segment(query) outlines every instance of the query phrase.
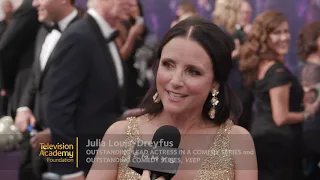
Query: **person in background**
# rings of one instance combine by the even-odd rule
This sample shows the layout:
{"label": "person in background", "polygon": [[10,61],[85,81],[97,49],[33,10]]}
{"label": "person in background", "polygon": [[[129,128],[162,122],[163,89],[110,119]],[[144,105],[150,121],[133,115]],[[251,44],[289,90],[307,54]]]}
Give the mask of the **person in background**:
{"label": "person in background", "polygon": [[135,56],[138,49],[144,44],[147,33],[147,28],[144,24],[144,17],[143,13],[142,4],[138,1],[137,5],[132,7],[129,21],[125,21],[119,22],[118,27],[120,31],[120,35],[117,41],[120,48],[120,53],[126,67],[128,80],[128,83],[126,91],[126,108],[132,109],[133,108],[137,108],[143,97],[149,88],[147,80],[142,84],[138,84],[138,78],[140,67],[135,67],[136,61]]}
{"label": "person in background", "polygon": [[[4,18],[0,23],[0,40],[2,36],[2,35],[10,22],[13,11],[13,6],[11,1],[10,0],[6,0],[2,2],[2,10],[4,14]],[[8,97],[6,91],[3,89],[1,89],[2,85],[2,81],[1,72],[0,74],[0,116],[4,116],[7,115],[8,111]]]}
{"label": "person in background", "polygon": [[[215,8],[213,12],[212,13],[213,18],[213,22],[218,25],[221,29],[231,37],[234,39],[235,46],[235,50],[232,52],[232,56],[234,60],[235,59],[239,56],[240,43],[243,38],[244,37],[236,37],[235,35],[237,28],[236,30],[236,26],[238,23],[238,16],[241,5],[243,0],[217,0],[215,3]],[[235,91],[238,92],[232,86],[234,86],[234,84],[240,84],[238,83],[231,83],[231,88]],[[238,93],[238,94],[240,98],[241,93]]]}
{"label": "person in background", "polygon": [[239,57],[241,45],[245,42],[246,37],[245,33],[237,28],[239,24],[239,16],[241,13],[240,9],[242,5],[247,0],[217,0],[215,3],[215,8],[212,13],[214,21],[219,27],[233,39],[235,45],[235,49],[232,53],[233,61],[232,60],[233,65],[229,77],[228,82],[232,91],[234,91],[243,103],[242,113],[238,120],[237,124],[249,130],[249,126],[248,124],[251,118],[251,111],[252,95],[251,90],[243,86],[242,80],[242,76],[239,70]]}
{"label": "person in background", "polygon": [[213,12],[212,13],[213,18],[213,22],[218,25],[221,29],[231,36],[233,35],[236,30],[236,26],[238,22],[238,16],[239,12],[242,2],[242,0],[217,0],[215,3],[215,8]]}
{"label": "person in background", "polygon": [[[127,82],[123,62],[116,44],[115,40],[119,34],[116,29],[117,22],[129,20],[131,7],[136,5],[136,0],[94,0],[90,6],[84,18],[74,23],[65,30],[56,46],[60,47],[55,50],[56,55],[53,57],[50,72],[49,81],[51,86],[48,96],[46,108],[47,112],[47,121],[51,132],[52,144],[72,144],[76,147],[76,137],[79,137],[79,154],[78,169],[76,166],[76,160],[72,163],[50,163],[50,172],[60,175],[62,179],[84,179],[92,164],[85,161],[92,156],[86,153],[88,140],[100,140],[103,136],[106,130],[112,124],[124,113],[124,101],[123,97]],[[92,147],[91,150],[94,151],[96,147]]]}
{"label": "person in background", "polygon": [[146,34],[147,29],[146,28],[144,24],[144,19],[143,15],[142,4],[138,1],[137,0],[137,5],[131,8],[130,13],[130,17],[128,21],[121,21],[117,22],[117,30],[118,28],[120,34],[116,40],[117,44],[119,47],[121,56],[124,61],[128,61],[135,53],[136,44],[137,40],[139,40],[143,41],[143,38]]}
{"label": "person in background", "polygon": [[254,97],[254,104],[253,117],[250,131],[253,137],[256,149],[259,171],[259,180],[269,180],[280,179],[303,180],[302,161],[302,123],[304,122],[319,110],[320,100],[313,103],[307,103],[303,107],[303,101],[304,93],[301,85],[299,81],[284,65],[284,57],[288,52],[289,48],[290,34],[288,21],[284,14],[273,10],[262,12],[253,22],[251,31],[242,49],[239,67],[244,79],[244,84],[252,89]]}
{"label": "person in background", "polygon": [[[250,23],[252,15],[252,9],[250,3],[246,0],[240,0],[242,1],[240,9],[237,16],[238,18],[238,22],[236,25],[236,30],[232,37],[235,39],[238,47],[238,49],[235,54],[234,52],[235,59],[235,63],[232,72],[230,76],[230,84],[236,91],[238,95],[240,95],[241,99],[243,103],[243,112],[240,118],[239,119],[239,123],[237,124],[241,126],[249,130],[250,130],[250,126],[252,119],[252,111],[253,95],[250,89],[243,86],[241,73],[239,71],[239,57],[241,46],[245,43],[248,33],[250,33],[251,27],[251,23]],[[237,91],[237,89],[239,90],[241,91]],[[239,40],[238,42],[236,41]]]}
{"label": "person in background", "polygon": [[193,3],[189,2],[182,2],[182,3],[178,5],[176,12],[177,19],[175,20],[171,23],[171,27],[172,27],[179,22],[187,18],[192,16],[196,16],[198,15],[197,12],[196,8]]}
{"label": "person in background", "polygon": [[6,94],[9,98],[8,111],[7,115],[11,116],[14,118],[19,101],[26,86],[30,71],[34,58],[34,51],[35,45],[36,35],[39,29],[40,24],[37,19],[37,13],[36,9],[32,5],[32,0],[24,0],[20,6],[14,11],[11,17],[11,20],[4,31],[0,40],[0,54],[2,83],[1,90],[1,94]]}
{"label": "person in background", "polygon": [[[247,34],[250,33],[251,25],[250,23],[252,15],[252,9],[250,3],[249,4],[248,0],[241,0],[240,10],[239,8],[237,11],[237,23],[235,27],[236,29],[232,36],[236,41],[235,43],[242,45],[245,42]],[[236,59],[239,55],[239,51],[236,51],[236,53],[234,53],[234,57],[236,57]]]}
{"label": "person in background", "polygon": [[237,29],[243,31],[247,34],[250,32],[251,28],[251,23],[250,23],[252,16],[252,8],[250,4],[247,0],[242,0],[242,1],[240,9],[238,16],[238,24]]}
{"label": "person in background", "polygon": [[38,11],[38,19],[42,24],[42,25],[37,35],[35,51],[36,52],[34,61],[27,85],[19,102],[19,108],[16,110],[15,125],[22,133],[30,133],[26,130],[30,124],[38,133],[32,137],[26,137],[29,140],[28,151],[22,151],[24,160],[30,160],[33,165],[33,171],[36,179],[42,179],[42,174],[48,170],[48,165],[45,159],[39,157],[40,143],[50,143],[50,130],[48,126],[46,114],[47,94],[50,90],[50,82],[48,82],[48,78],[53,58],[56,54],[55,52],[59,47],[55,46],[64,30],[72,23],[78,19],[79,19],[78,13],[74,6],[74,0],[69,0],[61,2],[57,0],[49,0],[45,1],[37,0],[33,0],[33,5]]}
{"label": "person in background", "polygon": [[[299,58],[301,59],[304,64],[301,70],[301,83],[305,91],[305,103],[311,103],[319,99],[320,95],[320,22],[318,21],[308,23],[302,27],[299,33],[297,42]],[[320,161],[320,145],[318,142],[320,138],[320,111],[315,114],[315,115],[308,118],[308,120],[304,122],[303,128],[303,132],[304,148],[308,162],[308,164],[311,169],[308,169],[307,180],[313,180],[320,179],[320,168],[317,166]]]}
{"label": "person in background", "polygon": [[[36,37],[40,24],[37,19],[37,10],[32,5],[32,0],[24,0],[20,6],[15,10],[11,17],[11,20],[3,34],[0,43],[0,59],[1,63],[2,89],[9,98],[8,111],[5,115],[11,116],[15,119],[15,112],[18,107],[19,100],[21,99],[22,94],[26,87],[31,67],[34,60],[34,52]],[[19,180],[30,179],[37,179],[34,174],[31,161],[25,154],[29,154],[31,150],[28,137],[24,139],[21,145],[21,156],[18,176]]]}
{"label": "person in background", "polygon": [[[127,86],[124,97],[125,101],[125,105],[124,109],[127,109],[123,115],[123,118],[127,116],[136,115],[141,114],[141,109],[137,108],[137,107],[140,102],[142,97],[145,93],[148,87],[147,82],[141,85],[137,84],[138,72],[139,67],[135,67],[135,54],[137,50],[143,43],[147,34],[147,28],[144,24],[144,19],[143,14],[142,5],[139,1],[135,0],[137,5],[132,6],[130,12],[130,16],[129,20],[124,21],[120,19],[116,24],[116,43],[119,50],[119,53],[123,62],[126,73],[127,79]],[[87,4],[88,8],[93,8],[97,5],[95,0],[91,0]]]}

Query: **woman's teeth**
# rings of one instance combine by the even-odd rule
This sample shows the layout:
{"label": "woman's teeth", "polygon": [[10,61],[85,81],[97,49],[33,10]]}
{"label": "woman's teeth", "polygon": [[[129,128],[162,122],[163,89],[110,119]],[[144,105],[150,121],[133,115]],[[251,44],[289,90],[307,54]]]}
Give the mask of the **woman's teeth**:
{"label": "woman's teeth", "polygon": [[184,95],[172,93],[173,92],[169,92],[169,96],[176,98],[180,98],[185,97]]}

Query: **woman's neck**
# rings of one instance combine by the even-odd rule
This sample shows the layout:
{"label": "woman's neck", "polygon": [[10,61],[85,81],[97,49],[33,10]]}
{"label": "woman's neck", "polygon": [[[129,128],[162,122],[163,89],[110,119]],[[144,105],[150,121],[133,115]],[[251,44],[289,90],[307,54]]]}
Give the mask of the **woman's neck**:
{"label": "woman's neck", "polygon": [[320,65],[320,54],[319,56],[320,53],[312,53],[314,54],[310,54],[307,58],[306,61],[314,64]]}
{"label": "woman's neck", "polygon": [[199,113],[193,113],[177,114],[173,114],[165,112],[162,112],[159,116],[159,117],[164,124],[169,125],[176,126],[174,127],[178,128],[181,134],[186,134],[192,129],[196,129],[208,127],[208,124],[212,125],[212,123],[207,120],[203,119],[202,116],[201,112]]}

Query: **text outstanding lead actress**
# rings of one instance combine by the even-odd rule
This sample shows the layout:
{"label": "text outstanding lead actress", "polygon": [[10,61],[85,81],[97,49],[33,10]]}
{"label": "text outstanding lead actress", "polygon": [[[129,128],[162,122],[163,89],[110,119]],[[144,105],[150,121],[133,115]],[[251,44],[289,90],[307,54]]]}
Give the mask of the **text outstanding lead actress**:
{"label": "text outstanding lead actress", "polygon": [[[117,141],[126,141],[126,145],[121,147],[113,146],[101,146],[98,152],[106,152],[112,150],[132,150],[135,140],[151,141],[153,135],[158,128],[164,125],[172,125],[179,129],[181,136],[180,148],[191,150],[213,150],[219,154],[199,154],[183,155],[179,168],[173,179],[194,180],[206,179],[223,180],[257,180],[256,159],[252,138],[246,130],[233,124],[230,119],[231,111],[236,102],[232,96],[226,82],[231,68],[231,53],[234,47],[232,41],[218,26],[199,18],[190,18],[179,23],[168,32],[162,41],[158,55],[160,62],[157,70],[156,81],[146,96],[142,104],[142,108],[146,109],[146,115],[114,123],[107,131],[104,138],[104,142]],[[142,177],[127,166],[126,160],[130,159],[130,154],[116,154],[97,153],[96,159],[111,159],[122,158],[119,163],[106,163],[95,161],[88,175],[87,180],[100,180],[104,179],[113,180],[117,179],[122,180],[149,180],[148,175]],[[193,164],[185,163],[186,157],[200,157],[200,162]],[[246,151],[252,151],[250,155],[240,154]],[[225,153],[236,149],[238,153]],[[150,172],[144,171],[144,175]]]}

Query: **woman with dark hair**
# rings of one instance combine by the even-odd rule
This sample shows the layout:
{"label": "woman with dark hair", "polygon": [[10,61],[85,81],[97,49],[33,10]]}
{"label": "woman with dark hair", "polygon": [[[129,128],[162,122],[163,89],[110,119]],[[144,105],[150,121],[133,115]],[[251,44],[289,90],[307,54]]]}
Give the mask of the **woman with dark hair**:
{"label": "woman with dark hair", "polygon": [[[316,99],[320,97],[320,33],[320,22],[310,22],[304,26],[300,31],[297,44],[298,44],[299,56],[304,64],[301,71],[301,82],[305,91],[305,101],[310,102],[316,101]],[[305,151],[310,167],[309,171],[307,175],[310,179],[320,179],[320,169],[318,168],[318,164],[320,161],[320,143],[316,143],[320,138],[320,110],[315,115],[309,118],[308,121],[304,122],[303,131],[303,135],[304,147]]]}
{"label": "woman with dark hair", "polygon": [[[165,36],[161,43],[158,55],[160,61],[157,69],[156,80],[141,105],[146,114],[142,116],[129,118],[125,121],[119,121],[112,125],[105,134],[104,141],[120,141],[127,146],[121,147],[101,146],[98,151],[125,150],[123,154],[111,155],[97,154],[96,158],[119,158],[121,162],[102,164],[98,162],[93,164],[92,168],[86,180],[106,179],[137,180],[141,179],[148,180],[149,171],[145,171],[142,177],[127,166],[133,148],[137,141],[151,141],[152,136],[145,136],[154,134],[157,129],[164,125],[175,126],[181,133],[180,147],[186,152],[190,150],[191,154],[183,154],[178,170],[173,179],[196,180],[204,179],[208,180],[213,179],[226,180],[230,179],[241,180],[257,180],[255,149],[250,134],[244,128],[234,125],[231,119],[234,106],[240,104],[232,94],[227,84],[227,78],[231,68],[231,53],[234,47],[232,41],[219,27],[208,21],[198,18],[188,18],[174,26]],[[195,163],[188,163],[185,159],[189,157],[195,157],[201,159]],[[206,153],[193,153],[196,149]]]}
{"label": "woman with dark hair", "polygon": [[278,179],[289,180],[295,180],[302,179],[302,162],[301,141],[302,123],[309,117],[316,112],[319,107],[319,102],[312,104],[307,103],[303,108],[303,91],[299,82],[284,65],[284,55],[288,53],[290,37],[288,21],[282,13],[277,11],[266,11],[259,15],[253,23],[251,31],[243,48],[240,63],[240,69],[243,74],[245,84],[253,89],[254,99],[255,99],[254,106],[253,121],[251,125],[251,131],[256,147],[259,172],[259,180],[274,180]]}
{"label": "woman with dark hair", "polygon": [[140,77],[138,76],[146,70],[140,67],[135,65],[137,61],[142,60],[136,58],[136,54],[141,47],[144,46],[148,32],[147,28],[144,22],[144,17],[142,4],[138,0],[136,5],[131,7],[130,12],[130,17],[128,21],[118,22],[117,27],[120,33],[118,38],[116,39],[118,46],[120,50],[120,54],[124,63],[126,71],[127,77],[126,75],[127,83],[125,92],[126,96],[125,104],[126,108],[131,109],[137,108],[143,97],[146,93],[149,88],[148,80],[144,79],[140,82],[142,83],[138,83]]}

